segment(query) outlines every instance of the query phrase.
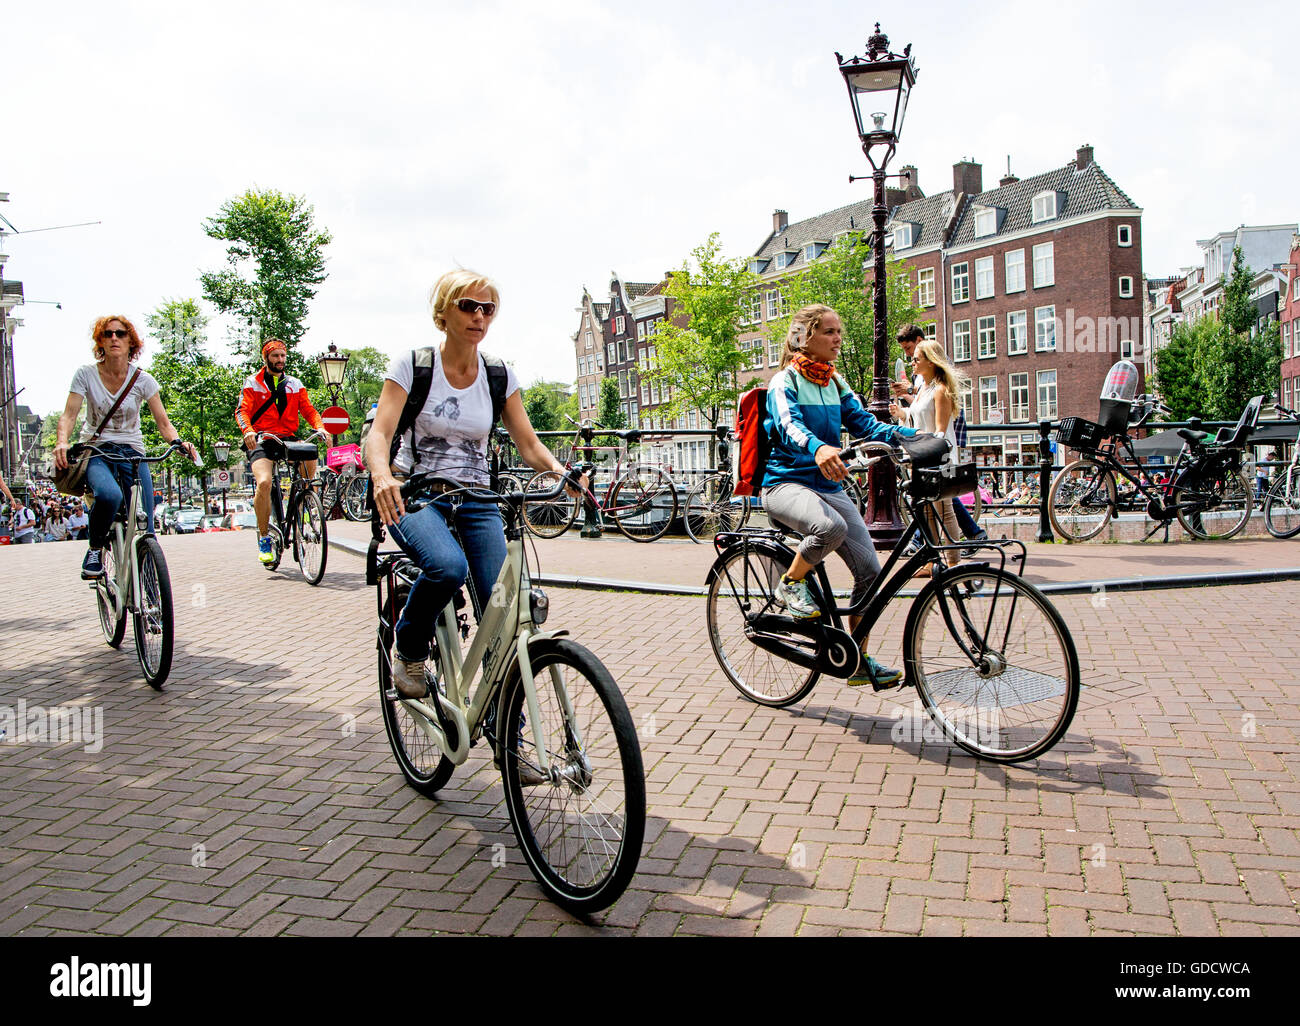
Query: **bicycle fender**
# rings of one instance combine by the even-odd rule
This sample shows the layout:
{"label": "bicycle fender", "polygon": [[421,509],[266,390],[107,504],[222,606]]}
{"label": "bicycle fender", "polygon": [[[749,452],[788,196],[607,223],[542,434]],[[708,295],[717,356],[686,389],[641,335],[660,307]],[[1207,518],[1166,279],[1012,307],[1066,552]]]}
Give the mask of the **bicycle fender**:
{"label": "bicycle fender", "polygon": [[[791,549],[782,542],[773,537],[751,536],[748,540],[748,545],[753,551],[763,552],[785,559],[787,563],[792,559],[794,554]],[[723,563],[734,548],[739,547],[739,543],[732,543],[722,550],[708,571],[704,582],[706,589],[719,574]]]}

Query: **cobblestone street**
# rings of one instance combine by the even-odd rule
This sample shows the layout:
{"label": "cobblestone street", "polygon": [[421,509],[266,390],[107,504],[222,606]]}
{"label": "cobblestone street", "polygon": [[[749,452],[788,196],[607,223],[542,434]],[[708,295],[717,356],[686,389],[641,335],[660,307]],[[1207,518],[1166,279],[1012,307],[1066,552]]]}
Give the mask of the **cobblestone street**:
{"label": "cobblestone street", "polygon": [[[36,545],[0,550],[0,707],[102,709],[102,737],[92,743],[0,738],[0,933],[30,935],[314,935],[635,933],[639,935],[1010,934],[1274,935],[1300,933],[1300,681],[1300,639],[1286,622],[1295,583],[1055,597],[1078,645],[1085,689],[1069,735],[1043,759],[1010,769],[976,761],[945,742],[893,741],[890,730],[912,712],[912,691],[865,693],[824,678],[804,703],[782,711],[746,703],[719,672],[703,630],[703,598],[551,588],[551,619],[606,662],[630,704],[645,756],[648,800],[647,836],[639,869],[621,901],[586,924],[545,900],[523,860],[506,815],[500,778],[481,746],[434,802],[404,785],[383,732],[375,684],[374,601],[359,558],[332,548],[322,587],[310,589],[290,562],[271,575],[256,563],[252,533],[163,538],[176,600],[176,659],[164,693],[143,683],[129,632],[119,652],[103,644],[89,587],[78,579],[82,545]],[[897,665],[906,600],[896,601],[871,637],[878,656]],[[699,560],[684,577],[702,585],[710,550],[671,543],[635,548],[640,557]],[[555,545],[543,550],[544,570],[571,574]],[[1272,543],[1271,558],[1292,558],[1286,544]],[[634,567],[620,566],[606,577],[636,577]]]}

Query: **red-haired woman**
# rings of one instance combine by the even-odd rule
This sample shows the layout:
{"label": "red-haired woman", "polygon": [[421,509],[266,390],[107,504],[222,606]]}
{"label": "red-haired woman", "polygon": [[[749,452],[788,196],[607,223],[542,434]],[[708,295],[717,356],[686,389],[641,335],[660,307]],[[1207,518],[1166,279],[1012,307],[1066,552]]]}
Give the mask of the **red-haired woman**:
{"label": "red-haired woman", "polygon": [[[74,375],[64,412],[59,419],[54,459],[59,469],[67,466],[70,431],[84,402],[87,411],[79,441],[88,442],[104,423],[95,447],[123,455],[145,453],[140,417],[142,405],[147,404],[164,439],[170,442],[180,437],[167,415],[160,397],[158,382],[149,374],[133,365],[144,347],[133,324],[123,316],[99,317],[92,329],[92,352],[97,362],[81,367]],[[107,544],[113,520],[122,504],[131,480],[131,465],[94,456],[88,464],[86,482],[95,497],[88,525],[89,550],[83,562],[82,579],[95,579],[103,574],[101,549]],[[148,463],[138,464],[142,504],[152,530],[153,488]],[[198,456],[193,444],[185,443],[192,460]],[[121,396],[121,402],[106,423],[105,418]]]}

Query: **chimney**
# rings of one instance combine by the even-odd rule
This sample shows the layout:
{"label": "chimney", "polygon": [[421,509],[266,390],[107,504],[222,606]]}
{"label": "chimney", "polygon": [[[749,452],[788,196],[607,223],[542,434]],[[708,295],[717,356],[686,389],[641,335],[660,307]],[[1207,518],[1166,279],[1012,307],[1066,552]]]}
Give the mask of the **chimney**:
{"label": "chimney", "polygon": [[953,165],[954,192],[958,194],[964,194],[974,195],[982,192],[982,165],[971,161],[962,161]]}
{"label": "chimney", "polygon": [[788,214],[786,210],[778,209],[773,212],[773,234],[782,233],[788,226]]}
{"label": "chimney", "polygon": [[1086,143],[1077,150],[1076,157],[1076,169],[1083,170],[1094,161],[1094,152],[1093,147]]}
{"label": "chimney", "polygon": [[1006,174],[999,182],[999,187],[1005,187],[1019,181],[1018,177],[1013,175],[1011,171],[1011,159],[1008,153],[1007,162],[1007,170]]}

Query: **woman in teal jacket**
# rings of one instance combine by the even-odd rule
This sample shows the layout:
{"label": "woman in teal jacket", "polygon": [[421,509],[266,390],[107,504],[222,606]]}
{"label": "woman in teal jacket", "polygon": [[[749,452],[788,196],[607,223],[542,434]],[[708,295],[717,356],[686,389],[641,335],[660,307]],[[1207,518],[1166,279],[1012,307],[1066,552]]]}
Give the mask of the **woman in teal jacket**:
{"label": "woman in teal jacket", "polygon": [[[916,431],[883,423],[870,414],[833,369],[842,345],[841,320],[833,309],[823,305],[810,305],[793,314],[780,370],[768,385],[765,429],[773,443],[764,478],[763,498],[770,517],[803,535],[792,565],[776,588],[775,599],[795,618],[811,618],[821,615],[805,581],[808,573],[832,552],[837,552],[850,568],[854,581],[851,602],[863,599],[882,568],[863,518],[841,487],[848,472],[838,453],[842,427],[857,438],[894,443],[898,437],[911,437]],[[848,683],[855,687],[871,682],[876,689],[898,682],[903,675],[866,654],[867,637],[863,638],[863,659]],[[861,617],[849,617],[850,630],[856,627]]]}

